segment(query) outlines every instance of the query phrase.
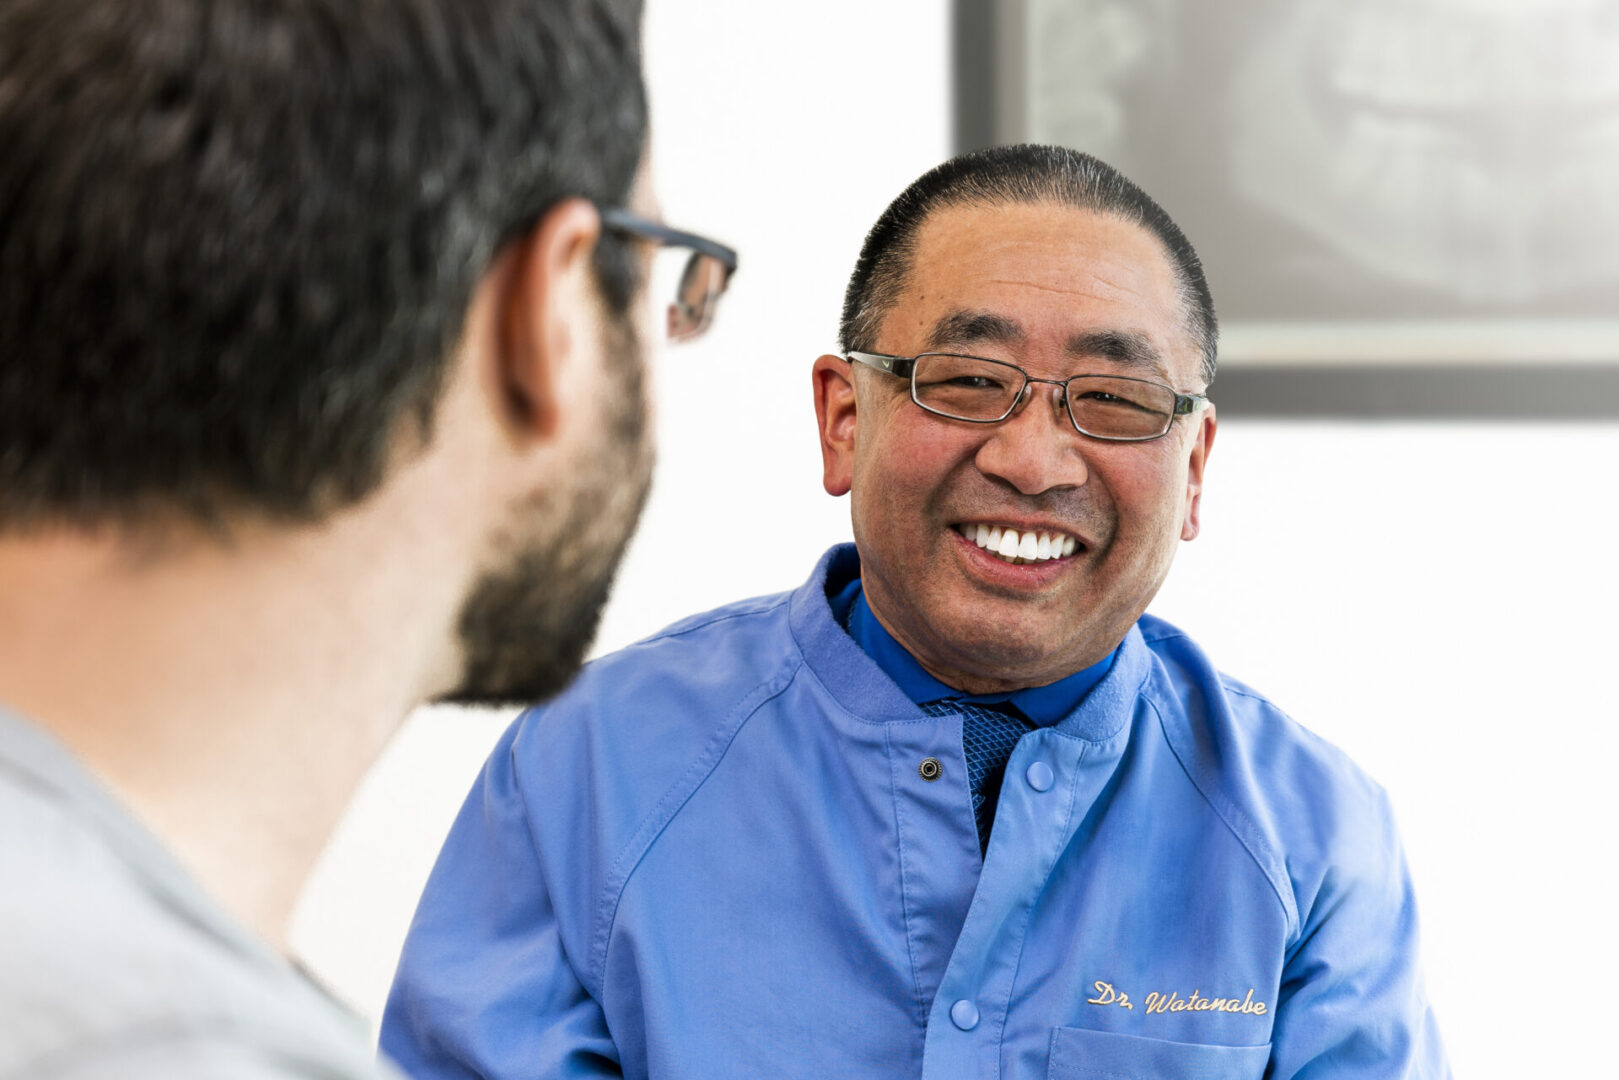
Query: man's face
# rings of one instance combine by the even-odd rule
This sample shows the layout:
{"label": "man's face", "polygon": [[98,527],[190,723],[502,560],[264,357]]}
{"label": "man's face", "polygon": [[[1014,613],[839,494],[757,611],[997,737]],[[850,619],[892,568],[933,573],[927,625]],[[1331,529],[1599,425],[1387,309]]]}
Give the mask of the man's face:
{"label": "man's face", "polygon": [[[823,357],[816,367],[828,491],[849,490],[866,597],[883,625],[932,673],[958,688],[979,692],[1049,683],[1098,661],[1119,642],[1162,584],[1178,540],[1195,537],[1204,461],[1215,431],[1212,409],[1175,420],[1168,436],[1144,443],[1108,443],[1076,432],[1054,387],[1037,384],[1012,418],[992,426],[930,415],[911,401],[906,381],[864,367],[853,371],[854,394],[844,389],[851,374],[838,358]],[[913,266],[901,297],[885,318],[875,351],[904,356],[931,351],[959,352],[1013,362],[1037,378],[1060,379],[1083,373],[1124,375],[1163,382],[1184,393],[1202,390],[1200,355],[1189,336],[1172,266],[1158,241],[1139,226],[1056,204],[950,208],[936,212],[920,228]],[[1074,537],[1076,550],[1069,556],[1016,565],[971,540],[979,525]],[[1129,350],[1097,347],[1110,334],[1133,345]]]}
{"label": "man's face", "polygon": [[608,315],[603,335],[604,385],[585,445],[579,447],[571,468],[560,471],[512,511],[498,544],[500,559],[474,582],[458,620],[463,652],[463,673],[457,688],[441,700],[474,705],[527,704],[550,697],[564,688],[577,672],[595,632],[616,571],[648,494],[653,462],[644,385],[644,326]]}

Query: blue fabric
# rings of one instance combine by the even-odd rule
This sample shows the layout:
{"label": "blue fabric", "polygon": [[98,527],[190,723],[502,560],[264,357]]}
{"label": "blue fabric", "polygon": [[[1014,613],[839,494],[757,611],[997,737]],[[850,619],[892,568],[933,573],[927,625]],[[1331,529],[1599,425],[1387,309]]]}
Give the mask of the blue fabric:
{"label": "blue fabric", "polygon": [[878,666],[916,703],[948,698],[977,703],[1010,702],[1037,726],[1051,726],[1075,711],[1087,693],[1106,675],[1117,653],[1116,649],[1094,665],[1048,685],[995,694],[966,695],[933,677],[882,625],[871,610],[857,578],[841,587],[830,600],[836,617]]}
{"label": "blue fabric", "polygon": [[1100,662],[1051,684],[1008,692],[974,695],[965,694],[935,678],[892,636],[872,612],[857,576],[830,598],[834,615],[860,646],[928,716],[941,716],[953,710],[960,713],[963,723],[963,750],[967,767],[971,800],[982,853],[986,851],[1005,765],[1018,740],[1033,726],[1051,726],[1074,711],[1110,668],[1118,650],[1114,649]]}
{"label": "blue fabric", "polygon": [[[795,593],[740,603],[694,618],[590,666],[565,696],[523,715],[499,742],[450,833],[407,938],[382,1030],[383,1048],[417,1078],[927,1078],[933,1080],[1136,1077],[1297,1080],[1448,1077],[1418,970],[1415,904],[1386,797],[1343,756],[1246,687],[1219,674],[1184,634],[1149,616],[1129,632],[1107,674],[1069,716],[1023,736],[1010,758],[987,854],[981,858],[966,782],[959,713],[928,717],[837,623],[828,599],[859,573],[853,548],[837,548]],[[918,770],[928,756],[945,766],[931,783]]]}
{"label": "blue fabric", "polygon": [[1034,727],[1013,704],[987,705],[969,701],[946,699],[940,701],[920,703],[924,715],[939,717],[958,711],[962,719],[962,741],[970,795],[982,853],[986,853],[1005,768],[1017,742]]}

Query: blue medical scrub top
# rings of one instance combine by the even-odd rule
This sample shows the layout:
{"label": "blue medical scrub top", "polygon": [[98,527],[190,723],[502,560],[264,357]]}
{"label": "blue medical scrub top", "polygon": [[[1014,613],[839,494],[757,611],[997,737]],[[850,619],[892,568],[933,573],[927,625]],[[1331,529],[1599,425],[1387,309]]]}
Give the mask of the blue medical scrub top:
{"label": "blue medical scrub top", "polygon": [[1105,674],[1067,715],[1022,737],[1009,760],[986,855],[981,855],[963,764],[960,715],[929,716],[841,626],[830,602],[860,574],[853,547],[833,548],[798,591],[709,611],[589,666],[566,694],[521,716],[497,745],[451,830],[415,915],[382,1026],[382,1047],[416,1078],[536,1077],[1059,1080],[1360,1080],[1449,1076],[1418,970],[1416,908],[1386,796],[1342,754],[1295,723],[1255,691],[1219,673],[1186,634],[1148,615],[1129,631]]}

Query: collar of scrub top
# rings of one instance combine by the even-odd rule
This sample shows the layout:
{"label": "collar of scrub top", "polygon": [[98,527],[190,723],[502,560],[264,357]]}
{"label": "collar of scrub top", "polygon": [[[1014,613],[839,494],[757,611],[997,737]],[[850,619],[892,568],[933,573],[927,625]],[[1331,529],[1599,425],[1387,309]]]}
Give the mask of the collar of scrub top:
{"label": "collar of scrub top", "polygon": [[1117,648],[1096,664],[1048,685],[992,694],[968,695],[937,680],[883,627],[866,602],[859,577],[854,579],[829,600],[834,614],[862,649],[912,701],[918,704],[943,699],[984,704],[1012,703],[1034,724],[1044,727],[1055,725],[1075,711],[1090,690],[1108,674],[1117,653]]}

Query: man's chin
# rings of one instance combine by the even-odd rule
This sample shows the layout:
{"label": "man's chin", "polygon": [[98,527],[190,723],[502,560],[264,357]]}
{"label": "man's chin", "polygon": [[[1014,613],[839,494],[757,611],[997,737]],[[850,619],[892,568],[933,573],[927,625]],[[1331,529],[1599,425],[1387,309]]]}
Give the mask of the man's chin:
{"label": "man's chin", "polygon": [[486,707],[534,704],[559,694],[574,678],[596,633],[618,561],[618,555],[590,567],[537,543],[502,570],[485,574],[464,603],[460,623],[465,668],[456,688],[437,699],[440,703]]}
{"label": "man's chin", "polygon": [[[1003,624],[977,624],[969,634],[958,635],[942,643],[941,652],[956,659],[955,667],[974,680],[1011,684],[1020,687],[1046,685],[1081,670],[1093,662],[1088,656],[1098,647],[1095,639],[1102,634],[1099,628],[1091,634],[1076,635],[1072,626],[1062,626],[1061,641],[1050,624],[1034,620],[1010,620]],[[1101,648],[1104,655],[1110,644]]]}
{"label": "man's chin", "polygon": [[434,699],[434,704],[457,704],[484,709],[522,708],[547,701],[568,688],[584,663],[584,654],[596,636],[596,622],[593,618],[588,632],[580,640],[556,641],[536,640],[527,647],[509,646],[493,657],[484,653],[484,664],[462,673],[460,685]]}
{"label": "man's chin", "polygon": [[565,538],[533,537],[501,567],[485,570],[463,602],[457,633],[462,646],[463,672],[454,689],[436,699],[439,703],[486,707],[536,704],[557,695],[572,682],[593,642],[621,560],[646,495],[646,472],[637,479],[632,476],[606,506],[590,492],[580,493],[559,512],[554,502],[533,517],[571,523]]}
{"label": "man's chin", "polygon": [[559,686],[552,684],[534,684],[526,690],[521,687],[510,688],[492,691],[484,687],[465,686],[430,700],[431,705],[507,711],[524,709],[546,702],[567,688],[568,682]]}

